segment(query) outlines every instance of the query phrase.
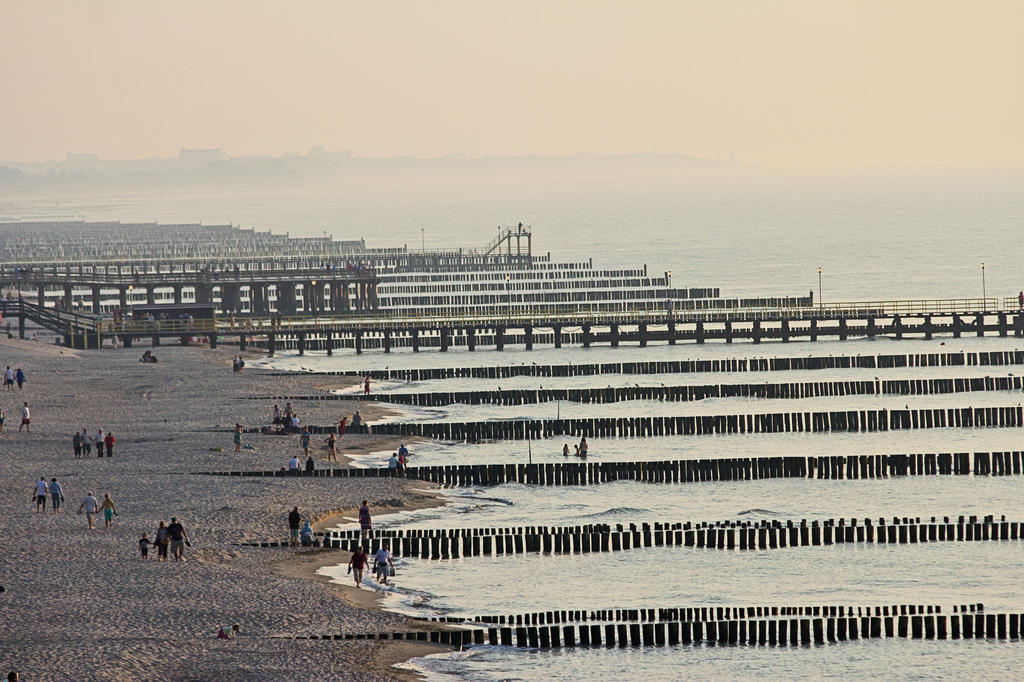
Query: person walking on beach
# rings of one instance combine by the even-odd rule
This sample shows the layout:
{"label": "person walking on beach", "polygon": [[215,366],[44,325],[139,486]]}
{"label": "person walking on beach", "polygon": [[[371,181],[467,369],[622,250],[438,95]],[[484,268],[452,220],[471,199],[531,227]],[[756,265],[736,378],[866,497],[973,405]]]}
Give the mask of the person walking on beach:
{"label": "person walking on beach", "polygon": [[277,424],[281,423],[282,417],[282,413],[278,405],[276,403],[273,407],[272,418],[272,423]]}
{"label": "person walking on beach", "polygon": [[92,445],[86,429],[83,428],[80,433],[80,441],[82,452],[83,457],[89,457],[91,453]]}
{"label": "person walking on beach", "polygon": [[167,528],[164,522],[160,521],[153,543],[157,549],[159,561],[166,561],[168,557],[168,545],[169,541]]}
{"label": "person walking on beach", "polygon": [[327,454],[326,461],[330,462],[331,461],[338,462],[336,454],[336,437],[332,432],[325,440],[328,452]]}
{"label": "person walking on beach", "polygon": [[23,384],[26,380],[25,375],[21,368],[17,368],[15,376],[15,379],[19,390],[22,390]]}
{"label": "person walking on beach", "polygon": [[26,432],[30,432],[30,426],[31,416],[28,403],[24,402],[22,410],[22,416],[21,423],[19,427],[19,433],[24,427],[26,430]]}
{"label": "person walking on beach", "polygon": [[584,435],[581,439],[579,446],[579,456],[584,459],[588,453],[588,444],[586,439]]}
{"label": "person walking on beach", "polygon": [[113,518],[117,513],[114,502],[108,493],[105,493],[104,498],[100,506],[103,512],[105,523],[105,528],[111,528],[113,525]]}
{"label": "person walking on beach", "polygon": [[83,502],[78,511],[79,514],[85,512],[87,519],[89,529],[93,529],[94,525],[93,518],[100,505],[92,492],[89,492]]}
{"label": "person walking on beach", "polygon": [[14,391],[14,386],[15,376],[13,370],[7,365],[4,375],[4,384],[8,390]]}
{"label": "person walking on beach", "polygon": [[371,516],[367,500],[363,500],[359,512],[359,520],[363,542],[367,543],[370,531],[372,530]]}
{"label": "person walking on beach", "polygon": [[311,436],[308,428],[304,428],[300,437],[300,444],[303,450],[305,456],[309,457],[310,442]]}
{"label": "person walking on beach", "polygon": [[171,553],[175,561],[184,561],[183,552],[185,545],[190,546],[189,538],[182,525],[176,518],[172,517],[171,522],[167,529]]}
{"label": "person walking on beach", "polygon": [[49,486],[49,490],[51,497],[51,506],[54,513],[58,512],[64,501],[62,489],[56,478],[52,478]]}
{"label": "person walking on beach", "polygon": [[240,452],[242,443],[242,425],[236,422],[234,430],[233,441],[234,439],[235,452]]}
{"label": "person walking on beach", "polygon": [[352,555],[349,563],[350,571],[353,575],[356,587],[359,588],[361,584],[365,567],[368,559],[363,547],[360,545]]}
{"label": "person walking on beach", "polygon": [[341,420],[338,424],[338,437],[339,439],[344,436],[347,426],[348,421],[347,416],[343,416]]}
{"label": "person walking on beach", "polygon": [[0,432],[1,434],[3,430],[3,426],[5,419],[5,412],[1,406],[0,408]]}
{"label": "person walking on beach", "polygon": [[80,432],[76,432],[72,439],[74,455],[74,458],[77,459],[81,458],[82,448],[82,437]]}
{"label": "person walking on beach", "polygon": [[110,459],[113,455],[113,449],[115,442],[114,436],[112,432],[108,432],[104,439],[104,443],[106,447],[106,456]]}
{"label": "person walking on beach", "polygon": [[95,439],[95,443],[97,451],[97,457],[102,458],[104,454],[104,435],[102,429],[98,429]]}
{"label": "person walking on beach", "polygon": [[299,532],[301,521],[301,516],[296,506],[288,515],[289,535],[289,547],[295,547],[298,545],[299,537]]}
{"label": "person walking on beach", "polygon": [[46,501],[48,492],[48,485],[44,477],[41,477],[38,482],[36,482],[34,490],[34,499],[36,503],[36,512],[39,513],[40,511],[45,512]]}
{"label": "person walking on beach", "polygon": [[393,564],[390,551],[386,546],[382,546],[376,553],[375,558],[375,563],[378,579],[381,584],[388,585],[387,580],[391,571],[393,568]]}
{"label": "person walking on beach", "polygon": [[369,375],[367,375],[364,380],[364,395],[370,395],[370,387],[371,379]]}
{"label": "person walking on beach", "polygon": [[399,461],[397,453],[393,453],[388,460],[388,464],[389,476],[394,477],[398,471],[399,465]]}

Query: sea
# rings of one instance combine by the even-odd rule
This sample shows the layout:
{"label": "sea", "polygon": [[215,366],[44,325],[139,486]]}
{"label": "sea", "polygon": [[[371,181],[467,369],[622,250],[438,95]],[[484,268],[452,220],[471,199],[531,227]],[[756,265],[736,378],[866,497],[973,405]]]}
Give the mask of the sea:
{"label": "sea", "polygon": [[[788,173],[758,170],[698,175],[505,178],[499,173],[456,181],[431,178],[349,185],[49,195],[0,194],[0,219],[61,219],[227,223],[301,236],[329,234],[340,239],[365,238],[368,246],[451,247],[484,245],[502,224],[532,224],[535,250],[566,262],[592,259],[595,267],[648,267],[653,272],[671,271],[681,287],[719,287],[723,296],[820,294],[824,301],[1014,297],[1024,286],[1024,171],[1016,169],[936,169],[900,168]],[[1013,541],[911,545],[843,545],[746,552],[659,546],[614,553],[481,557],[439,561],[399,559],[393,587],[383,590],[385,607],[412,615],[467,616],[553,610],[697,606],[937,604],[949,612],[957,604],[982,603],[986,609],[1024,613],[1019,574],[1024,566],[1024,542]],[[446,490],[442,507],[374,518],[376,527],[423,528],[613,523],[1001,515],[1024,521],[1020,477],[931,476],[864,480],[779,479],[675,484],[614,483],[574,488],[520,485]],[[403,665],[431,680],[646,679],[1015,679],[1024,667],[1024,643],[1015,641],[930,641],[890,639],[801,647],[687,645],[678,647],[525,649],[484,646],[413,660]],[[925,340],[879,338],[781,343],[723,343],[577,348],[520,348],[380,353],[282,354],[257,364],[296,371],[604,362],[706,358],[957,352],[1024,349],[1021,338],[966,337]],[[944,428],[880,433],[757,434],[590,439],[590,456],[597,461],[759,456],[1024,450],[1019,428]],[[827,409],[1018,406],[1024,399],[1018,390],[920,396],[847,396],[796,400],[726,398],[687,402],[639,400],[597,405],[559,401],[517,406],[455,405],[427,408],[393,405],[393,421],[732,414]],[[507,389],[996,376],[1024,372],[1015,366],[990,366],[538,378],[381,381],[373,390],[399,393]],[[412,464],[559,462],[565,438],[484,443],[432,442],[413,445]],[[384,467],[388,451],[359,457],[357,466]],[[345,566],[323,571],[346,583]]]}

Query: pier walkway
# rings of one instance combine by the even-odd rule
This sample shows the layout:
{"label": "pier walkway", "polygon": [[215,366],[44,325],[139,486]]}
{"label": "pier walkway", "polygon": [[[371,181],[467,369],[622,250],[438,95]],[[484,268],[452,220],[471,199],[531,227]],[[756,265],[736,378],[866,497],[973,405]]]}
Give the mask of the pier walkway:
{"label": "pier walkway", "polygon": [[26,319],[64,337],[64,344],[79,348],[97,348],[116,337],[126,347],[138,338],[149,338],[157,346],[161,339],[177,338],[185,342],[202,339],[214,347],[221,341],[237,341],[239,348],[258,347],[272,353],[283,349],[327,351],[348,347],[358,353],[370,348],[388,352],[395,346],[411,347],[415,352],[429,346],[444,351],[459,344],[471,351],[480,346],[492,346],[498,350],[515,343],[529,349],[544,343],[560,348],[565,343],[581,346],[688,342],[781,341],[832,339],[844,340],[853,337],[931,338],[940,334],[957,338],[966,335],[1024,336],[1024,314],[1015,300],[990,298],[851,302],[822,305],[697,311],[635,309],[601,312],[560,309],[517,310],[505,315],[467,313],[455,316],[393,314],[369,310],[338,313],[283,315],[228,315],[209,320],[118,320],[46,307],[22,299],[0,303],[0,311],[5,319],[17,318],[22,338]]}

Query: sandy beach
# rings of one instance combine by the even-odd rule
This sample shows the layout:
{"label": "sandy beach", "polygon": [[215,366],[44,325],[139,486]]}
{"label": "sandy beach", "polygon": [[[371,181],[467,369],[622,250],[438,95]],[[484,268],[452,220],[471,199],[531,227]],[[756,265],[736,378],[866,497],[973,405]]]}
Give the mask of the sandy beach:
{"label": "sandy beach", "polygon": [[[243,441],[255,449],[234,453],[231,430],[237,420],[247,427],[269,424],[272,405],[244,398],[249,395],[316,393],[315,377],[287,376],[251,368],[234,375],[229,364],[235,350],[172,346],[153,348],[158,364],[137,362],[147,344],[131,349],[78,352],[39,342],[0,340],[0,366],[22,367],[28,377],[23,390],[0,392],[6,419],[0,439],[0,586],[0,671],[19,670],[25,679],[291,680],[320,679],[409,679],[409,673],[389,667],[398,660],[439,651],[439,647],[402,642],[284,640],[298,634],[409,631],[425,626],[379,609],[372,590],[330,584],[315,572],[320,566],[347,562],[348,554],[338,551],[267,549],[237,546],[238,541],[287,538],[287,514],[294,505],[322,528],[356,512],[359,502],[367,498],[374,513],[439,504],[423,483],[388,479],[252,479],[195,475],[197,471],[280,468],[299,448],[298,437],[245,434]],[[139,559],[138,539],[172,517],[181,520],[192,543],[183,563]],[[338,421],[342,410],[359,409],[372,420],[380,405],[315,401],[295,406],[305,423],[326,424]],[[75,513],[88,492],[111,495],[118,509],[113,528],[88,530],[85,516]],[[93,436],[98,428],[115,433],[114,458],[73,458],[72,435],[85,428]],[[41,476],[61,482],[66,502],[60,513],[36,513],[32,489]],[[345,451],[364,453],[396,447],[387,439],[347,434],[339,444],[339,459]],[[235,640],[217,640],[217,628],[238,622],[242,635]],[[32,408],[32,433],[17,432],[24,401]]]}

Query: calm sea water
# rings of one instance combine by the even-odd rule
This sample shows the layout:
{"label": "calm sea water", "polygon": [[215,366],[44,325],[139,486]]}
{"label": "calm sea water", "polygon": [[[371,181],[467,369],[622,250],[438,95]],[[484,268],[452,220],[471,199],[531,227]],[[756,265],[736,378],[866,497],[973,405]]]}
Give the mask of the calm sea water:
{"label": "calm sea water", "polygon": [[[985,262],[988,295],[1011,296],[1024,286],[1024,246],[1018,236],[1024,209],[1021,171],[904,171],[798,175],[760,175],[609,180],[487,178],[457,184],[430,182],[332,188],[137,194],[122,196],[0,197],[0,217],[226,222],[306,236],[327,232],[339,238],[366,237],[370,246],[419,245],[422,227],[428,247],[484,244],[498,225],[523,221],[535,225],[535,247],[561,261],[593,257],[596,267],[649,265],[653,271],[673,270],[673,281],[686,286],[721,286],[723,295],[798,294],[817,288],[817,267],[822,265],[825,300],[974,297],[982,295],[981,262]],[[469,614],[559,609],[727,604],[985,603],[988,607],[1024,611],[1017,578],[1024,563],[1024,544],[1009,542],[900,546],[835,546],[745,553],[665,547],[601,555],[484,557],[438,562],[402,560],[388,606],[405,612]],[[662,485],[627,482],[573,489],[506,485],[484,490],[450,491],[451,503],[438,509],[377,519],[379,525],[429,527],[618,522],[997,514],[1024,520],[1018,479],[930,477],[871,481],[779,480]],[[412,662],[432,679],[593,679],[770,678],[775,679],[1016,678],[1024,661],[1024,643],[897,641],[800,648],[695,646],[658,649],[525,651],[486,647]],[[1017,347],[1014,338],[892,342],[884,339],[782,344],[580,348],[463,352],[279,356],[273,365],[290,369],[347,369],[747,356],[996,350]],[[1021,449],[1018,429],[936,429],[877,434],[787,434],[606,440],[590,443],[595,458],[612,460],[791,454],[877,453]],[[698,403],[633,402],[614,405],[545,404],[507,408],[456,406],[425,410],[403,408],[403,419],[461,419],[596,415],[682,414],[916,406],[1017,405],[1019,392],[921,397],[858,397],[800,401],[715,400]],[[647,377],[611,376],[565,380],[516,379],[501,383],[506,387],[572,386],[998,375],[1018,371],[1010,367],[887,371],[837,371]],[[414,463],[503,462],[527,459],[526,443],[432,443],[414,448]],[[377,391],[472,390],[480,381],[381,383]],[[535,441],[529,446],[536,461],[560,460],[561,442]],[[377,454],[364,459],[368,467],[382,463]]]}

